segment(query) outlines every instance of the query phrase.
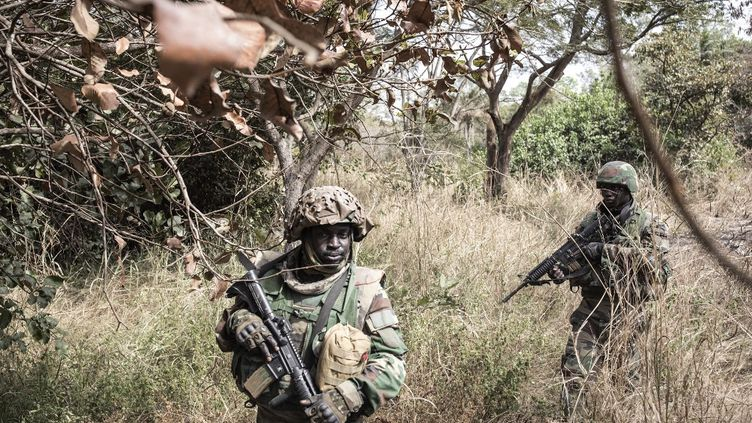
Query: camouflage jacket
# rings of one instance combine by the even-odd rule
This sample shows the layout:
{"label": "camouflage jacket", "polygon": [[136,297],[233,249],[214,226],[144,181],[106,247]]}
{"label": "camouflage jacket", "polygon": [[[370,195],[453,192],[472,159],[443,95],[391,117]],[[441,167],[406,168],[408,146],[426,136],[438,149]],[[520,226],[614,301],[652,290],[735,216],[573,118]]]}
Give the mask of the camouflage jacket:
{"label": "camouflage jacket", "polygon": [[577,232],[599,219],[609,219],[612,224],[610,230],[600,231],[592,241],[604,242],[603,253],[599,263],[589,263],[584,259],[580,259],[579,267],[590,267],[591,271],[571,280],[572,284],[582,287],[582,295],[586,297],[601,297],[606,290],[622,298],[637,296],[640,301],[654,297],[654,290],[666,283],[671,271],[666,256],[669,250],[668,229],[667,225],[633,201],[622,210],[619,216],[612,216],[602,205],[594,212],[589,213],[578,226]]}
{"label": "camouflage jacket", "polygon": [[[350,402],[363,402],[358,415],[370,415],[386,401],[397,396],[405,379],[405,370],[403,355],[407,352],[396,316],[383,286],[385,279],[384,271],[349,264],[349,278],[332,308],[327,324],[321,333],[315,335],[311,333],[328,291],[315,295],[304,295],[294,291],[285,283],[281,275],[286,269],[286,262],[282,261],[262,276],[261,283],[275,314],[288,319],[292,327],[292,337],[298,352],[313,352],[311,373],[315,374],[318,350],[326,330],[338,323],[348,324],[362,330],[371,340],[371,347],[363,374],[346,381],[355,385],[349,391],[360,398],[345,398]],[[308,421],[300,406],[291,400],[274,409],[268,404],[272,399],[291,388],[289,377],[284,377],[278,381],[271,380],[263,370],[265,363],[259,355],[249,351],[236,343],[234,333],[244,314],[250,313],[243,302],[236,298],[236,303],[226,310],[217,328],[217,339],[221,349],[233,352],[232,371],[239,389],[247,394],[253,402],[282,421]],[[279,256],[277,252],[264,252],[255,264],[259,267]]]}

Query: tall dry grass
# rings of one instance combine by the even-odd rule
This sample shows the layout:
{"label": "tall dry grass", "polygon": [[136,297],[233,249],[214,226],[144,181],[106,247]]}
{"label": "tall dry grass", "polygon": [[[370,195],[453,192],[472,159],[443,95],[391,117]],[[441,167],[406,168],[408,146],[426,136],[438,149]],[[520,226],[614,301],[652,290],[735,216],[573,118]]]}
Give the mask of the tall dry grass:
{"label": "tall dry grass", "polygon": [[[336,170],[322,176],[321,183],[337,183],[353,191],[369,209],[378,226],[359,248],[360,264],[386,269],[389,290],[411,352],[407,355],[408,378],[400,398],[379,411],[373,422],[469,422],[560,421],[560,360],[569,330],[568,317],[580,299],[564,285],[523,290],[508,305],[498,303],[503,294],[519,283],[519,277],[556,248],[598,199],[587,175],[560,177],[547,181],[531,178],[512,179],[505,204],[489,204],[475,190],[458,195],[459,184],[438,188],[428,186],[420,193],[407,192],[394,178],[401,177],[398,169],[386,178],[383,165],[376,169]],[[37,349],[26,355],[3,352],[0,357],[0,421],[154,421],[167,422],[250,421],[254,412],[245,409],[229,373],[229,357],[214,346],[212,328],[224,302],[208,302],[209,286],[190,293],[175,258],[156,252],[128,265],[125,277],[113,279],[106,288],[109,300],[99,291],[66,289],[51,307],[68,333],[69,352],[62,357],[53,351]],[[623,369],[607,364],[589,391],[587,405],[578,410],[575,420],[627,422],[748,422],[752,417],[752,309],[749,292],[730,281],[698,247],[646,173],[640,200],[666,218],[674,232],[670,259],[675,271],[664,295],[651,305],[652,323],[637,343],[641,354],[639,382],[634,387],[625,382]],[[750,253],[751,177],[746,169],[713,176],[715,180],[694,187],[695,208],[711,228],[741,255]]]}

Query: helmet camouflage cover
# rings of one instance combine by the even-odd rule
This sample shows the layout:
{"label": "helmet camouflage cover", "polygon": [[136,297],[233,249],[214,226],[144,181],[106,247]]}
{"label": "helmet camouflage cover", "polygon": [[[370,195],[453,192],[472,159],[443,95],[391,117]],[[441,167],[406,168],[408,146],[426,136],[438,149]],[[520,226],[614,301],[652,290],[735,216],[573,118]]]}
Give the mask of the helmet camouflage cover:
{"label": "helmet camouflage cover", "polygon": [[353,228],[353,240],[357,242],[361,241],[373,227],[373,223],[368,219],[362,206],[355,196],[345,189],[335,186],[322,186],[312,188],[302,194],[286,225],[286,239],[290,242],[301,239],[303,230],[310,227],[343,223],[351,223]]}
{"label": "helmet camouflage cover", "polygon": [[620,185],[629,189],[630,193],[635,194],[638,190],[638,178],[635,169],[628,163],[620,161],[612,161],[603,165],[599,171],[596,180],[596,187],[599,188],[607,187],[609,185]]}

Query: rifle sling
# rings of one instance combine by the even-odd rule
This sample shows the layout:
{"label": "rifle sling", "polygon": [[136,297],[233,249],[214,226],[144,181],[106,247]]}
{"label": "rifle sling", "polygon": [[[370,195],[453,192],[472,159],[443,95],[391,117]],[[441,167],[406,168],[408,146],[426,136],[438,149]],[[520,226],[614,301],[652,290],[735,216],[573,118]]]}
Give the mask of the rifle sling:
{"label": "rifle sling", "polygon": [[[330,289],[324,302],[319,312],[319,314],[311,332],[311,340],[322,330],[328,321],[333,305],[339,296],[342,289],[349,279],[352,272],[353,263],[352,262],[348,264],[349,268],[341,275]],[[305,351],[302,358],[305,368],[312,369],[313,353],[312,348],[313,342],[311,341]]]}

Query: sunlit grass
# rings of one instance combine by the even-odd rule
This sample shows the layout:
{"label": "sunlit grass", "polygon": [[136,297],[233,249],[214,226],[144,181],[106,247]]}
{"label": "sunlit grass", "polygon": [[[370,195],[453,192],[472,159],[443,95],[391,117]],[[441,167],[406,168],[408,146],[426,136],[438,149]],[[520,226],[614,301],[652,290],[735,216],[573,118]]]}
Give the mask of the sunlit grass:
{"label": "sunlit grass", "polygon": [[[498,300],[520,282],[519,277],[556,248],[598,199],[586,175],[539,180],[531,178],[511,180],[505,204],[488,204],[477,191],[457,197],[457,184],[439,188],[428,186],[420,194],[395,189],[372,171],[325,173],[320,183],[339,183],[362,199],[378,226],[360,247],[360,264],[386,269],[387,284],[410,350],[407,358],[408,378],[399,400],[379,411],[377,422],[553,421],[560,420],[558,367],[569,329],[568,317],[580,299],[564,285],[525,289],[504,306]],[[127,262],[125,273],[111,277],[103,289],[101,280],[79,281],[60,293],[51,309],[67,332],[68,353],[60,356],[53,348],[33,348],[28,354],[0,353],[0,422],[93,421],[252,421],[254,413],[242,407],[244,400],[231,378],[229,355],[221,353],[214,343],[213,327],[226,300],[210,303],[208,286],[192,292],[175,256],[157,251]],[[675,235],[671,258],[675,271],[664,296],[652,304],[652,326],[638,341],[642,357],[638,386],[627,388],[621,368],[605,368],[593,386],[588,404],[578,417],[588,421],[749,421],[752,416],[752,309],[749,291],[734,284],[700,251],[663,196],[645,177],[640,199],[667,219]],[[694,207],[717,234],[745,234],[739,226],[751,219],[750,172],[730,171],[693,191]]]}

